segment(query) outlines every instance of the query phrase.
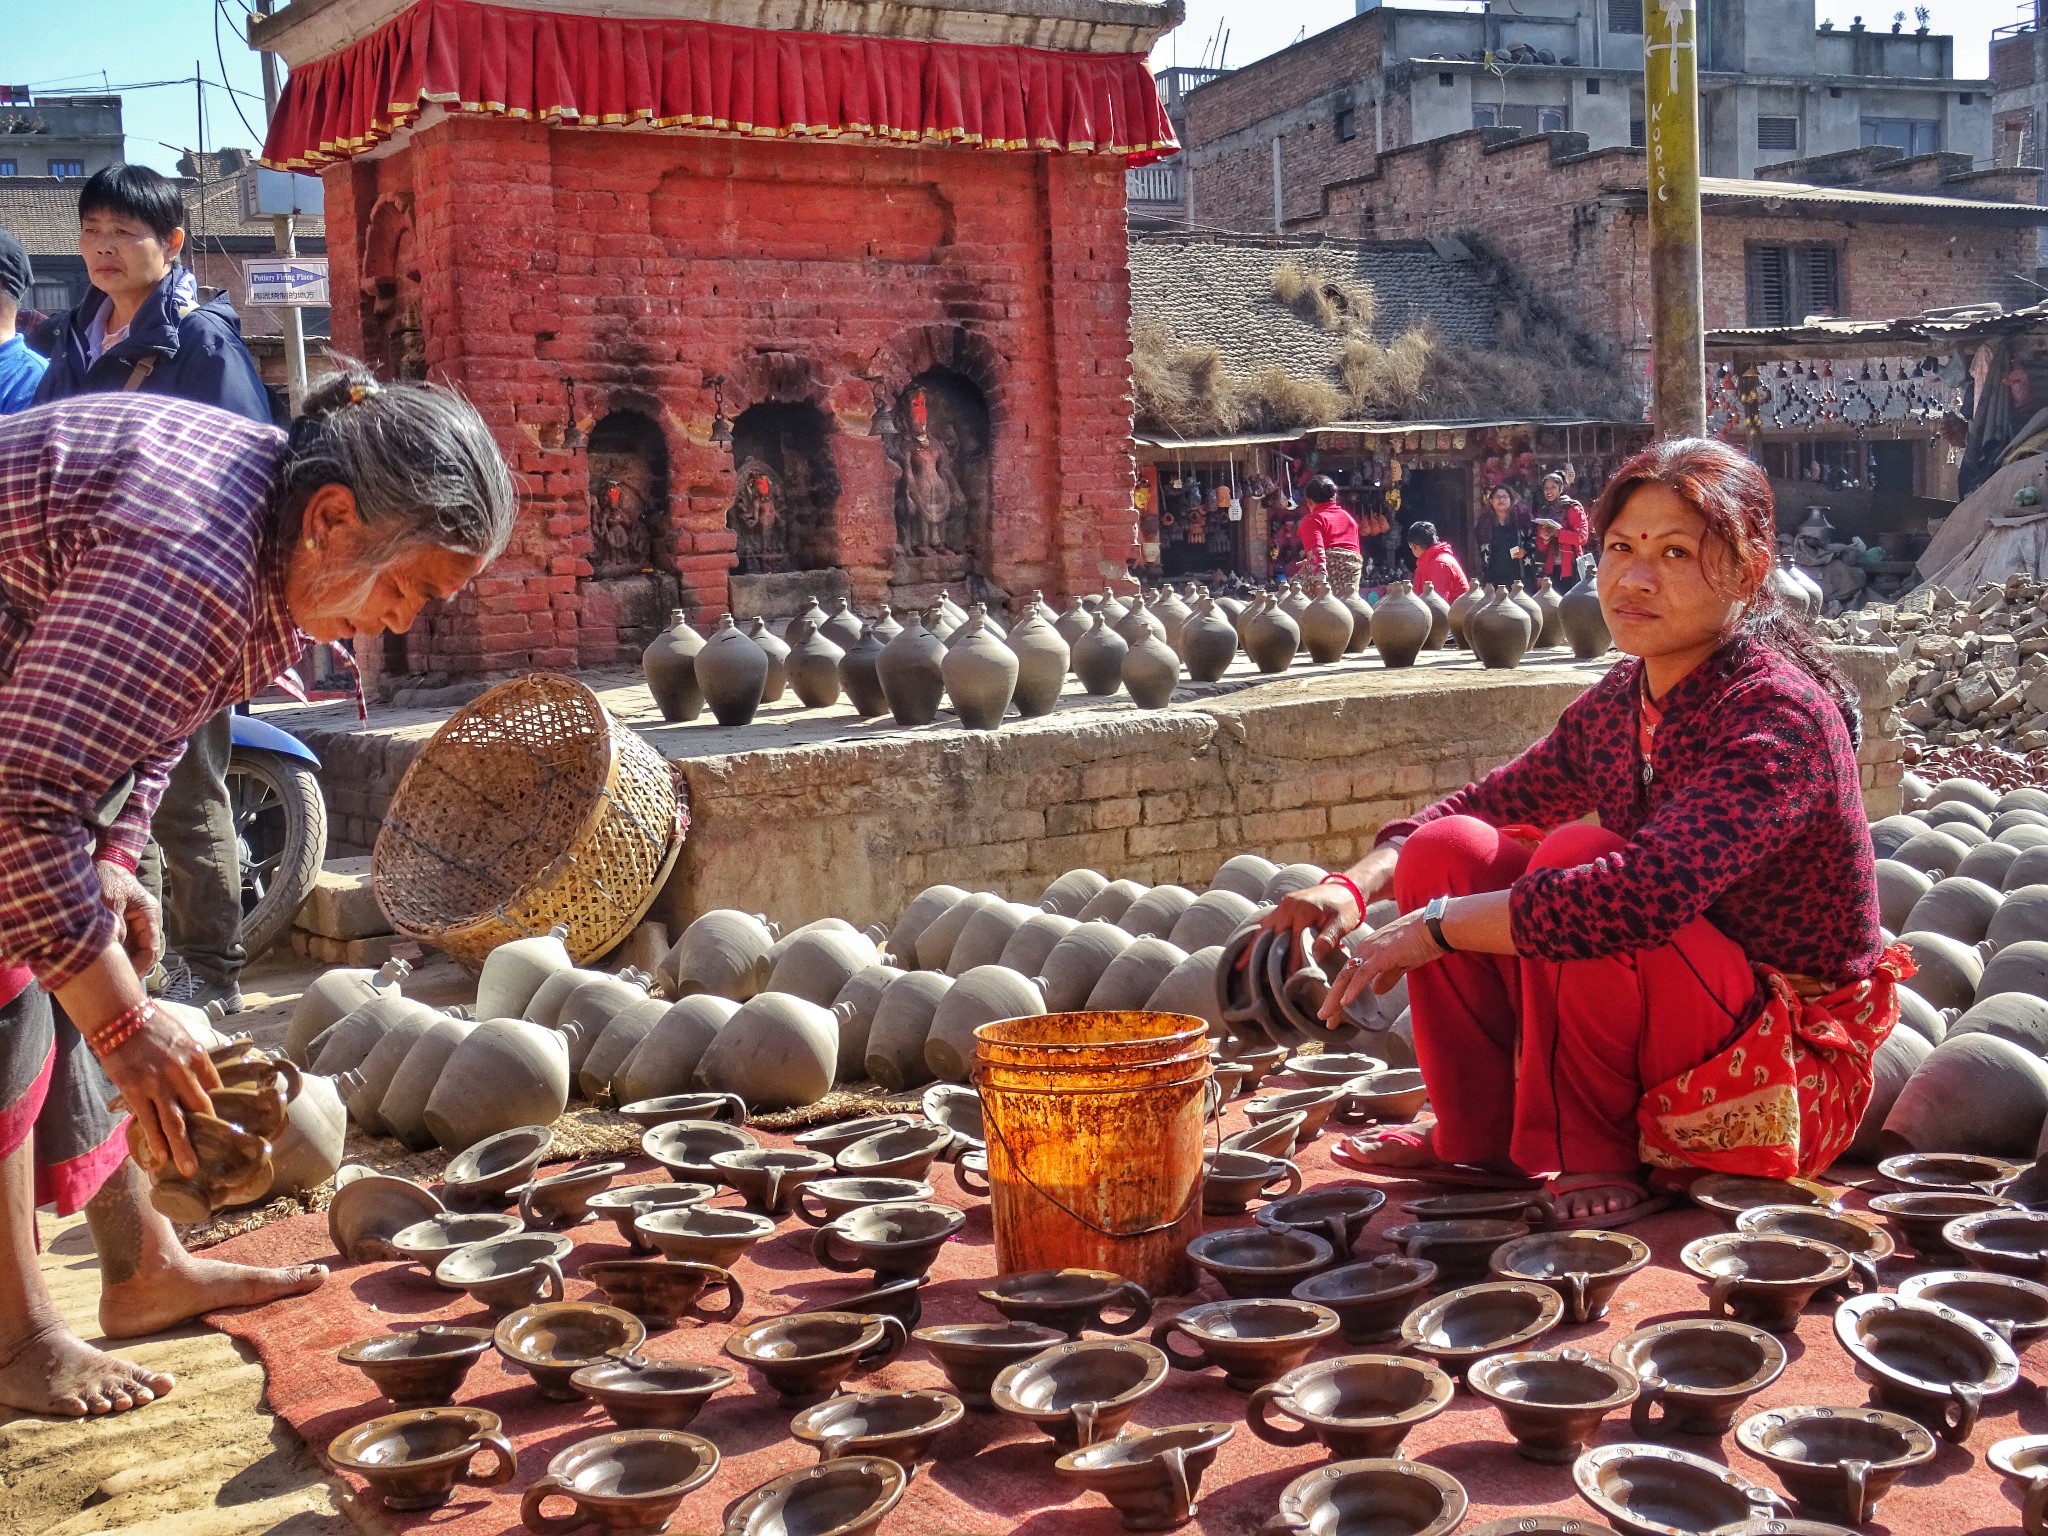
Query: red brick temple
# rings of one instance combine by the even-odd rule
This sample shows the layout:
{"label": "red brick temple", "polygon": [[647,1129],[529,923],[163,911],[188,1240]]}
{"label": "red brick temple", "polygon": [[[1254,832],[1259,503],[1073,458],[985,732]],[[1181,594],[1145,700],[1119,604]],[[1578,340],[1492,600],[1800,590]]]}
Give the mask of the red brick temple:
{"label": "red brick temple", "polygon": [[324,175],[335,345],[391,376],[453,382],[485,412],[524,483],[524,518],[509,551],[469,590],[363,661],[371,678],[601,665],[634,659],[675,605],[696,617],[795,613],[812,595],[845,592],[864,608],[1045,589],[1052,596],[1100,586],[1130,554],[1132,480],[1125,169],[1174,149],[1144,53],[1181,12],[1178,0],[890,0],[555,0],[549,9],[458,0],[295,0],[251,33],[292,67],[264,159]]}

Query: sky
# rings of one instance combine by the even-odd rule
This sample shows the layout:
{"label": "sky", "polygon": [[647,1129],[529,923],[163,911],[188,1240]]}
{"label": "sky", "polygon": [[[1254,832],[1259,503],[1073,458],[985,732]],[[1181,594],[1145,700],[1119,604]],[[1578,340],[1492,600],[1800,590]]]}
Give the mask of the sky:
{"label": "sky", "polygon": [[[263,120],[260,65],[241,39],[245,0],[16,0],[4,0],[9,17],[0,35],[0,81],[41,90],[121,88],[130,159],[172,170],[181,149],[199,144],[194,68],[207,79],[205,145],[256,145]],[[1153,56],[1154,67],[1201,64],[1206,54],[1231,66],[1242,65],[1342,21],[1354,12],[1350,0],[1187,0],[1188,21],[1161,41]],[[1986,75],[1989,31],[2024,14],[2014,0],[1928,0],[1934,30],[1956,36],[1956,73],[1966,79]],[[1819,16],[1845,28],[1859,12],[1872,28],[1889,26],[1889,12],[1834,0],[1819,0]],[[1405,0],[1452,9],[1477,8],[1454,0]]]}

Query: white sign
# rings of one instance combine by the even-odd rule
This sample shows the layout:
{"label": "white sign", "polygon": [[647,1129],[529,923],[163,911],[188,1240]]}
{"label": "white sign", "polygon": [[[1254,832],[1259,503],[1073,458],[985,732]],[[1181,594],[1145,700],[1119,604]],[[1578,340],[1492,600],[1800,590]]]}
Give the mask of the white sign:
{"label": "white sign", "polygon": [[244,171],[242,184],[245,218],[280,215],[321,215],[324,209],[323,186],[318,177],[255,166]]}
{"label": "white sign", "polygon": [[323,257],[282,257],[244,260],[249,302],[253,305],[280,307],[316,307],[329,305],[327,260]]}

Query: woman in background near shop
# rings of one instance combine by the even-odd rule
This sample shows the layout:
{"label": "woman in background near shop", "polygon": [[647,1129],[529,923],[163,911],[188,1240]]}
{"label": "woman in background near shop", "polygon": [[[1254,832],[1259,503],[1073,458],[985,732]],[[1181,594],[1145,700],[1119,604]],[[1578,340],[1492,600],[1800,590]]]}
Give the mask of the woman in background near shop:
{"label": "woman in background near shop", "polygon": [[1308,505],[1300,519],[1298,532],[1303,552],[1302,576],[1325,579],[1334,595],[1341,598],[1357,595],[1363,564],[1359,526],[1353,515],[1337,502],[1337,487],[1329,475],[1312,475],[1303,488]]}
{"label": "woman in background near shop", "polygon": [[1563,473],[1552,471],[1543,476],[1540,486],[1540,502],[1536,510],[1537,520],[1550,520],[1555,526],[1555,569],[1550,552],[1546,550],[1541,574],[1549,575],[1559,592],[1569,591],[1576,582],[1580,557],[1587,551],[1590,535],[1590,524],[1586,506],[1566,492],[1566,482]]}
{"label": "woman in background near shop", "polygon": [[1502,485],[1493,487],[1478,518],[1475,532],[1483,580],[1503,586],[1524,579],[1529,535],[1526,508],[1520,505],[1509,487]]}

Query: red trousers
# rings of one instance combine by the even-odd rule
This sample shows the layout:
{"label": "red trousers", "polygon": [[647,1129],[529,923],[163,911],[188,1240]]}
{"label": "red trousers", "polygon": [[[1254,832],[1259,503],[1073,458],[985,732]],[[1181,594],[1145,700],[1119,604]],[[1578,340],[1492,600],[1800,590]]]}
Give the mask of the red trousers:
{"label": "red trousers", "polygon": [[[1586,960],[1555,962],[1513,955],[1452,954],[1407,974],[1416,1054],[1436,1113],[1435,1150],[1446,1161],[1495,1165],[1510,1162],[1529,1174],[1635,1171],[1641,1164],[1636,1116],[1644,1091],[1709,1059],[1731,1042],[1754,1011],[1758,979],[1739,945],[1701,917],[1659,947]],[[1418,909],[1438,894],[1460,896],[1503,890],[1529,867],[1577,867],[1624,846],[1612,832],[1578,823],[1557,829],[1534,850],[1478,819],[1459,815],[1427,823],[1409,838],[1399,857],[1393,892],[1402,912]]]}

